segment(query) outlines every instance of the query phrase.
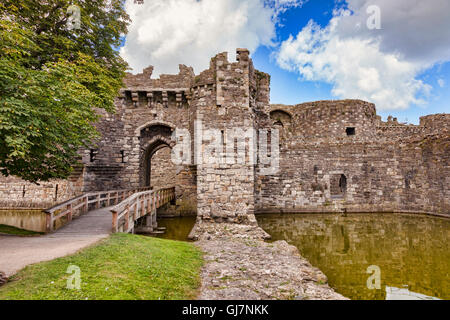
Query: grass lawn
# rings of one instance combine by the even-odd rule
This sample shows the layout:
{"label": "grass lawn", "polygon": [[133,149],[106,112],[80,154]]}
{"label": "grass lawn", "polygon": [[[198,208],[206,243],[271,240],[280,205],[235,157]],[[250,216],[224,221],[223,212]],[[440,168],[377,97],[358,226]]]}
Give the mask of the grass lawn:
{"label": "grass lawn", "polygon": [[[191,243],[168,240],[129,234],[118,233],[112,235],[98,244],[85,249],[73,255],[28,266],[12,277],[8,283],[0,288],[0,300],[13,299],[87,299],[91,300],[100,299],[194,299],[197,295],[200,284],[200,269],[203,262],[201,251]],[[70,265],[77,265],[81,271],[81,289],[67,289],[67,283],[71,274],[65,273]]]}
{"label": "grass lawn", "polygon": [[0,233],[15,235],[22,236],[26,236],[37,235],[44,234],[38,232],[21,229],[13,226],[11,226],[0,224]]}

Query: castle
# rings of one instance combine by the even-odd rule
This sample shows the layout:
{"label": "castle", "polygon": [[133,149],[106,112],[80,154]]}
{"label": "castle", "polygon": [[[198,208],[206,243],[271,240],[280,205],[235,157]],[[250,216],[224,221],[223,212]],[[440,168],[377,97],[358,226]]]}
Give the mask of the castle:
{"label": "castle", "polygon": [[[175,185],[177,202],[171,209],[178,214],[197,214],[198,219],[255,224],[254,214],[268,212],[402,212],[450,214],[450,133],[450,114],[439,114],[422,117],[419,125],[402,124],[391,118],[386,122],[382,121],[373,104],[358,100],[320,101],[294,105],[271,105],[269,99],[270,75],[255,69],[247,49],[237,49],[237,62],[228,62],[227,53],[217,54],[211,61],[208,69],[195,76],[192,68],[180,65],[178,75],[162,75],[157,79],[151,79],[153,66],[136,75],[128,74],[124,81],[124,87],[115,101],[117,113],[111,114],[101,111],[102,118],[97,126],[103,138],[91,149],[82,151],[82,164],[68,180],[57,180],[36,185],[27,183],[15,177],[0,177],[0,207],[47,207],[87,191],[122,189],[143,186],[163,187]],[[241,161],[197,162],[195,157],[220,150],[217,154],[224,156],[243,147],[244,160],[252,158],[252,145],[240,146],[228,134],[237,128],[243,132],[257,132],[255,149],[261,149],[263,145],[270,151],[267,159],[276,162],[277,170],[267,171],[267,163],[262,163],[259,157],[253,161]],[[180,152],[186,161],[179,163],[172,162],[171,151],[179,142],[190,144],[192,153]],[[222,144],[212,144],[217,149],[211,151],[211,137],[198,138],[199,122],[204,132],[213,132],[222,137]],[[244,136],[244,140],[250,144],[251,136]],[[185,132],[184,137],[177,136],[176,132]]]}

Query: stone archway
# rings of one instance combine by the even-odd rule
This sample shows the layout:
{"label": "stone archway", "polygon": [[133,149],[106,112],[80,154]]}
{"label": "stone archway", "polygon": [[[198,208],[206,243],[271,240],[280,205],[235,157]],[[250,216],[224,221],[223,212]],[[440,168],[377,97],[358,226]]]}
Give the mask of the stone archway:
{"label": "stone archway", "polygon": [[[169,183],[171,186],[175,182],[167,180],[168,184],[162,184],[161,179],[164,175],[164,171],[166,171],[167,178],[168,177],[172,176],[175,170],[175,166],[170,160],[171,146],[166,142],[162,140],[158,140],[148,146],[145,154],[143,163],[144,181],[143,179],[144,186],[161,187],[166,187]],[[155,177],[155,173],[159,178],[159,183],[154,183]]]}
{"label": "stone archway", "polygon": [[[136,129],[136,141],[139,146],[139,169],[139,186],[150,186],[156,189],[175,186],[176,201],[176,212],[172,212],[169,214],[196,215],[197,199],[197,184],[196,167],[191,165],[177,165],[172,162],[171,155],[171,151],[177,142],[172,138],[172,134],[175,129],[171,124],[158,121],[154,121],[141,126]],[[169,210],[175,210],[173,207]]]}
{"label": "stone archway", "polygon": [[[140,186],[151,186],[152,158],[155,162],[154,156],[159,153],[160,150],[167,148],[171,149],[175,143],[171,138],[173,130],[171,127],[161,124],[156,124],[141,128],[139,137],[140,143]],[[167,158],[166,160],[167,170],[175,170],[171,162]]]}

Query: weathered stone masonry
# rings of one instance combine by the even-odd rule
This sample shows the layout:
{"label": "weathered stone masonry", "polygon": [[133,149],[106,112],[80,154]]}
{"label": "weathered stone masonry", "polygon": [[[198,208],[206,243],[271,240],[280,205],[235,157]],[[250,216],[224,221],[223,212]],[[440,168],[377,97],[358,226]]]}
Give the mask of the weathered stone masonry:
{"label": "weathered stone masonry", "polygon": [[[419,125],[402,124],[391,118],[385,123],[377,116],[374,104],[358,100],[320,101],[290,106],[269,104],[270,76],[255,69],[247,49],[237,49],[237,62],[229,62],[226,52],[212,58],[208,69],[196,76],[191,68],[181,65],[177,75],[162,75],[157,79],[151,79],[153,67],[146,68],[141,74],[126,76],[124,86],[115,102],[117,111],[113,114],[103,113],[98,126],[103,138],[92,149],[83,151],[83,168],[68,181],[54,181],[40,186],[28,184],[14,177],[0,178],[0,197],[2,206],[47,206],[86,191],[127,188],[149,185],[156,187],[175,185],[178,200],[174,209],[185,214],[197,212],[199,219],[254,224],[254,212],[379,212],[422,212],[450,214],[449,136],[450,114],[439,114],[422,117]],[[194,148],[194,138],[200,120],[203,130],[214,129],[222,137],[225,147],[213,151],[222,158],[234,149],[227,146],[234,143],[233,128],[280,130],[280,168],[275,174],[261,175],[261,166],[250,163],[195,163],[196,154],[211,152],[210,141],[204,136],[199,151]],[[170,160],[170,150],[176,145],[171,133],[176,129],[184,129],[191,133],[191,164],[173,164]],[[54,196],[58,184],[58,197]]]}
{"label": "weathered stone masonry", "polygon": [[357,100],[346,100],[342,101],[320,101],[293,106],[271,105],[272,122],[283,130],[280,154],[280,173],[273,176],[259,176],[257,182],[257,211],[264,212],[340,212],[344,210],[350,212],[419,212],[450,213],[449,148],[449,138],[450,114],[440,114],[423,117],[419,126],[400,124],[395,120],[390,119],[384,123],[375,112],[375,105]]}

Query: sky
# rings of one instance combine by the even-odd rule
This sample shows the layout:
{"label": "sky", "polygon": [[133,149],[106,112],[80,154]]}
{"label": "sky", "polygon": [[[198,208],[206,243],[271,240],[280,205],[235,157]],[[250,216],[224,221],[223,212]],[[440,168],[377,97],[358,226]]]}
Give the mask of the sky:
{"label": "sky", "polygon": [[399,121],[418,124],[421,115],[450,112],[450,0],[205,0],[145,0],[143,4],[137,4],[132,0],[127,0],[125,7],[132,20],[124,45],[120,49],[121,55],[130,65],[133,73],[141,72],[144,67],[152,64],[155,68],[153,77],[167,73],[178,73],[178,63],[192,66],[196,74],[208,68],[210,59],[217,53],[227,51],[229,61],[235,61],[235,48],[248,48],[256,68],[271,75],[271,103],[296,104],[310,101],[336,99],[361,99],[375,103],[379,115],[386,119],[388,115],[397,117]]}

